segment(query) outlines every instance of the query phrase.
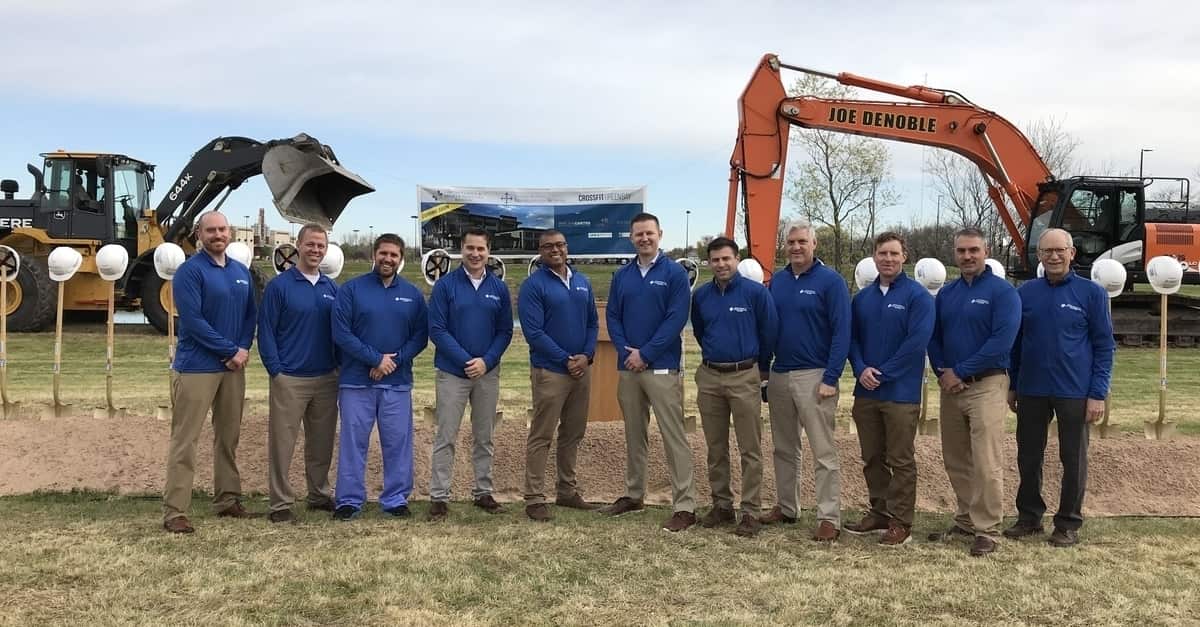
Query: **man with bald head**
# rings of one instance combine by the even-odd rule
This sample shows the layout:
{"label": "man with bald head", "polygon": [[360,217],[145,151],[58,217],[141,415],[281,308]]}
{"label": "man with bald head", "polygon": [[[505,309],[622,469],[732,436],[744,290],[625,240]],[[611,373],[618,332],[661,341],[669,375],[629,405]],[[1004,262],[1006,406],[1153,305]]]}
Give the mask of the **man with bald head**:
{"label": "man with bald head", "polygon": [[1037,255],[1045,270],[1044,277],[1026,282],[1018,290],[1021,302],[1021,327],[1012,352],[1009,404],[1017,413],[1017,451],[1020,482],[1016,499],[1019,520],[1003,534],[1014,539],[1043,534],[1042,518],[1047,507],[1041,496],[1042,467],[1050,419],[1057,419],[1060,458],[1063,468],[1060,499],[1049,544],[1066,548],[1077,544],[1087,475],[1088,425],[1102,417],[1109,388],[1115,346],[1105,290],[1093,282],[1075,274],[1070,267],[1076,252],[1069,233],[1060,229],[1047,229],[1037,241]]}
{"label": "man with bald head", "polygon": [[197,443],[207,414],[212,410],[214,481],[213,509],[219,517],[248,518],[253,516],[240,504],[241,486],[236,460],[245,389],[245,371],[256,323],[256,306],[251,275],[248,268],[225,255],[231,232],[225,215],[214,211],[201,216],[195,228],[198,251],[180,266],[174,278],[174,300],[179,319],[178,344],[171,380],[174,405],[164,493],[164,528],[171,533],[192,533],[194,529],[186,516],[191,501]]}

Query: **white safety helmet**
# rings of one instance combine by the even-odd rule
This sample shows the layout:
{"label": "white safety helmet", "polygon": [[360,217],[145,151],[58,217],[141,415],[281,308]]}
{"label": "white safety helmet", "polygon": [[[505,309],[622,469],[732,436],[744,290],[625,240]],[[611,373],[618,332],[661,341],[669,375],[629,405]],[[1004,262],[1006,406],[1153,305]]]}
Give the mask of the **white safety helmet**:
{"label": "white safety helmet", "polygon": [[915,266],[914,272],[916,280],[932,295],[936,295],[945,283],[947,274],[946,268],[942,262],[935,258],[923,258],[918,260]]}
{"label": "white safety helmet", "polygon": [[16,278],[20,270],[20,257],[18,252],[14,249],[8,246],[0,245],[0,266],[4,267],[7,271],[5,278],[6,281],[11,281]]}
{"label": "white safety helmet", "polygon": [[118,244],[109,244],[100,248],[96,255],[95,261],[99,275],[103,280],[114,281],[123,276],[128,266],[129,258],[128,252],[125,247]]}
{"label": "white safety helmet", "polygon": [[1006,278],[1006,271],[1003,264],[998,260],[991,258],[985,259],[985,263],[992,271],[994,275],[1002,279]]}
{"label": "white safety helmet", "polygon": [[1095,261],[1091,269],[1091,280],[1101,286],[1107,293],[1110,298],[1119,296],[1123,291],[1127,275],[1126,270],[1120,262],[1114,259],[1108,258]]}
{"label": "white safety helmet", "polygon": [[746,278],[761,284],[764,280],[764,270],[761,264],[755,259],[751,257],[742,260],[738,263],[737,272]]}
{"label": "white safety helmet", "polygon": [[82,262],[82,255],[74,248],[67,246],[60,246],[51,251],[47,260],[48,272],[51,279],[60,282],[69,280],[77,271],[80,267]]}
{"label": "white safety helmet", "polygon": [[168,242],[159,245],[155,250],[154,255],[154,264],[156,272],[160,278],[167,281],[171,280],[181,264],[185,261],[186,256],[182,248],[176,244]]}
{"label": "white safety helmet", "polygon": [[1173,294],[1178,292],[1182,284],[1183,268],[1179,261],[1169,256],[1157,256],[1150,260],[1146,267],[1147,277],[1153,289],[1160,294]]}
{"label": "white safety helmet", "polygon": [[250,247],[243,242],[235,242],[228,244],[225,251],[226,256],[235,260],[248,268],[250,267],[253,257],[253,253]]}
{"label": "white safety helmet", "polygon": [[878,270],[873,257],[866,257],[859,261],[855,268],[854,275],[857,288],[861,290],[876,280],[878,276]]}
{"label": "white safety helmet", "polygon": [[319,266],[319,271],[330,279],[336,279],[340,274],[344,266],[344,253],[340,246],[331,242],[327,247],[326,253]]}

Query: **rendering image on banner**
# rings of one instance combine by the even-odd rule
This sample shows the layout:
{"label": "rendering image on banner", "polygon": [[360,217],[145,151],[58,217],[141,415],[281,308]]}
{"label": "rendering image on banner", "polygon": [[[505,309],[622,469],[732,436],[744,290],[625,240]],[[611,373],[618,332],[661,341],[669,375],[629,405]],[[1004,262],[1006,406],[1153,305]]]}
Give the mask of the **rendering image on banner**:
{"label": "rendering image on banner", "polygon": [[472,228],[482,228],[492,235],[491,252],[495,255],[536,256],[539,234],[551,228],[565,234],[571,256],[633,255],[635,251],[628,237],[630,219],[644,210],[645,187],[555,189],[455,187],[418,186],[421,229],[421,250],[444,249],[455,254],[461,250],[462,233]]}

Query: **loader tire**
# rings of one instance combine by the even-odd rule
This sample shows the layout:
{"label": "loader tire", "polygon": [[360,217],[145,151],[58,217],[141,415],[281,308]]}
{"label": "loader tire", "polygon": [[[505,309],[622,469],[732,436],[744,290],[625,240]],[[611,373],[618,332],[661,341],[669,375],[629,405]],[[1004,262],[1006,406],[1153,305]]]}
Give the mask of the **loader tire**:
{"label": "loader tire", "polygon": [[[168,299],[168,290],[169,282],[159,277],[157,273],[152,270],[145,274],[142,280],[140,297],[143,313],[152,326],[162,334],[166,334],[168,330],[168,315],[174,315],[174,306]],[[167,306],[172,307],[169,313]]]}
{"label": "loader tire", "polygon": [[22,332],[35,332],[43,330],[53,321],[56,299],[55,286],[49,277],[44,261],[27,256],[22,256],[18,275],[4,286],[8,291],[8,328],[13,331]]}

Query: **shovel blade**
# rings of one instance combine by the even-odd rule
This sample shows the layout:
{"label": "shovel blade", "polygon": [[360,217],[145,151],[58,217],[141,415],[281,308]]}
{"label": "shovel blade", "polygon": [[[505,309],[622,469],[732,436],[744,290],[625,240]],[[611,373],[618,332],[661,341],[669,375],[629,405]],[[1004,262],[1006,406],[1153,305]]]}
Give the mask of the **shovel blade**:
{"label": "shovel blade", "polygon": [[302,144],[303,150],[294,145],[279,145],[270,149],[263,158],[262,171],[272,195],[277,210],[288,221],[301,224],[314,223],[330,229],[352,198],[374,191],[373,187],[356,174],[344,168],[328,155],[318,151],[319,142],[312,144]]}

